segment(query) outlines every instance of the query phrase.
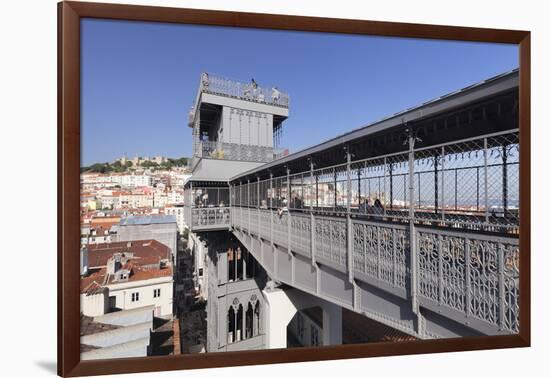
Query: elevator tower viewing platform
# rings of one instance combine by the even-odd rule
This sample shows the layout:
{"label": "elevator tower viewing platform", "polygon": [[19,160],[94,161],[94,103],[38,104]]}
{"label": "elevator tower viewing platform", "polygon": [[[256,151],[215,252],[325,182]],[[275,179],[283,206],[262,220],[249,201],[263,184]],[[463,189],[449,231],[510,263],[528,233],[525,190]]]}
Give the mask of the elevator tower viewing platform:
{"label": "elevator tower viewing platform", "polygon": [[253,78],[248,82],[241,82],[227,79],[204,72],[201,76],[195,101],[189,113],[188,126],[193,129],[192,136],[193,140],[192,177],[186,185],[187,222],[190,229],[199,230],[229,229],[229,193],[228,182],[231,177],[270,162],[280,157],[287,155],[288,151],[279,147],[283,123],[289,115],[289,95],[277,87],[259,85]]}
{"label": "elevator tower viewing platform", "polygon": [[[203,72],[195,101],[189,114],[188,124],[193,130],[193,171],[200,164],[203,168],[223,167],[224,172],[239,170],[239,167],[249,167],[269,162],[281,154],[278,144],[282,129],[282,123],[288,116],[289,98],[286,93],[273,86],[264,87],[259,85],[253,78],[249,83],[235,81],[208,74]],[[236,162],[230,166],[211,161],[217,161],[221,160]],[[227,174],[217,179],[229,178]]]}

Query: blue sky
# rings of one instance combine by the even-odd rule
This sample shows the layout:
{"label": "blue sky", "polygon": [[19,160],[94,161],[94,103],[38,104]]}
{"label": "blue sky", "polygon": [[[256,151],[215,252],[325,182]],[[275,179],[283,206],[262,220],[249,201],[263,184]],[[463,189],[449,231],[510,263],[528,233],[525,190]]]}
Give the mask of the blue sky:
{"label": "blue sky", "polygon": [[518,67],[518,51],[515,45],[490,44],[263,30],[86,19],[82,23],[82,165],[114,160],[126,153],[129,157],[158,155],[177,157],[191,155],[191,129],[187,127],[187,114],[195,96],[201,72],[205,71],[233,79],[248,81],[253,77],[260,85],[277,86],[290,94],[290,115],[284,124],[281,145],[294,152],[391,114],[514,68]]}

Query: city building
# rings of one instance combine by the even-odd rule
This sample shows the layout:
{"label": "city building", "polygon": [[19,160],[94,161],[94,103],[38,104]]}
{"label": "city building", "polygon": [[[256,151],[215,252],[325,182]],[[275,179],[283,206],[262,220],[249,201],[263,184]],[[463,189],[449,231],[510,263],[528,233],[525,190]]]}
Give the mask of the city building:
{"label": "city building", "polygon": [[167,246],[155,240],[149,239],[91,245],[81,251],[81,259],[83,266],[80,270],[85,273],[81,278],[80,288],[81,298],[81,312],[86,316],[95,317],[119,310],[129,310],[151,305],[154,316],[171,318],[173,311],[173,266],[171,262],[171,251]]}
{"label": "city building", "polygon": [[183,201],[181,204],[177,205],[171,205],[164,207],[164,211],[166,215],[173,215],[176,219],[177,227],[178,231],[182,236],[186,227],[185,224],[184,212],[184,208]]}
{"label": "city building", "polygon": [[177,249],[177,224],[175,215],[159,215],[137,216],[131,215],[121,219],[117,233],[117,239],[119,242],[140,240],[150,239],[155,240],[167,246],[170,252],[170,261],[175,264]]}

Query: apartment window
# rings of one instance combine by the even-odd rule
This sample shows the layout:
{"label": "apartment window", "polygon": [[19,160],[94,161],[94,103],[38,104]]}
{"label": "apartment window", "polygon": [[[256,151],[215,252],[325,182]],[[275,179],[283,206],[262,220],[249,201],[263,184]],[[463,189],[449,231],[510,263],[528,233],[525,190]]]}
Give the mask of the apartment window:
{"label": "apartment window", "polygon": [[154,298],[156,298],[160,297],[160,288],[156,289],[154,289]]}
{"label": "apartment window", "polygon": [[131,297],[131,301],[134,302],[140,301],[139,300],[139,292],[134,292],[136,293],[132,293]]}
{"label": "apartment window", "polygon": [[203,268],[199,268],[199,277],[202,277],[203,275]]}

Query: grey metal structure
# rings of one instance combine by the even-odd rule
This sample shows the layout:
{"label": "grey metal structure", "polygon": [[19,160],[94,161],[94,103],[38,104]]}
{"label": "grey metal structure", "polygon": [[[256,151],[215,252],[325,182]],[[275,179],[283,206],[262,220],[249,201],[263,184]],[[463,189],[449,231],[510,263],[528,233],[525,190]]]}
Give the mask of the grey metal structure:
{"label": "grey metal structure", "polygon": [[515,70],[426,103],[315,146],[235,175],[229,180],[230,200],[229,228],[273,280],[284,283],[420,338],[507,334],[518,332],[519,306],[518,276],[519,272],[519,143],[518,120],[518,74]]}
{"label": "grey metal structure", "polygon": [[190,232],[195,258],[195,275],[201,295],[207,299],[207,312],[208,320],[206,349],[210,352],[230,350],[256,349],[265,348],[264,299],[261,292],[267,280],[265,272],[237,240],[230,233],[231,226],[230,211],[231,207],[228,182],[233,175],[261,166],[279,156],[277,137],[281,131],[283,122],[288,116],[289,97],[277,88],[260,86],[256,82],[244,83],[226,79],[203,73],[194,105],[189,115],[189,125],[193,130],[193,174],[185,187],[185,220]]}

